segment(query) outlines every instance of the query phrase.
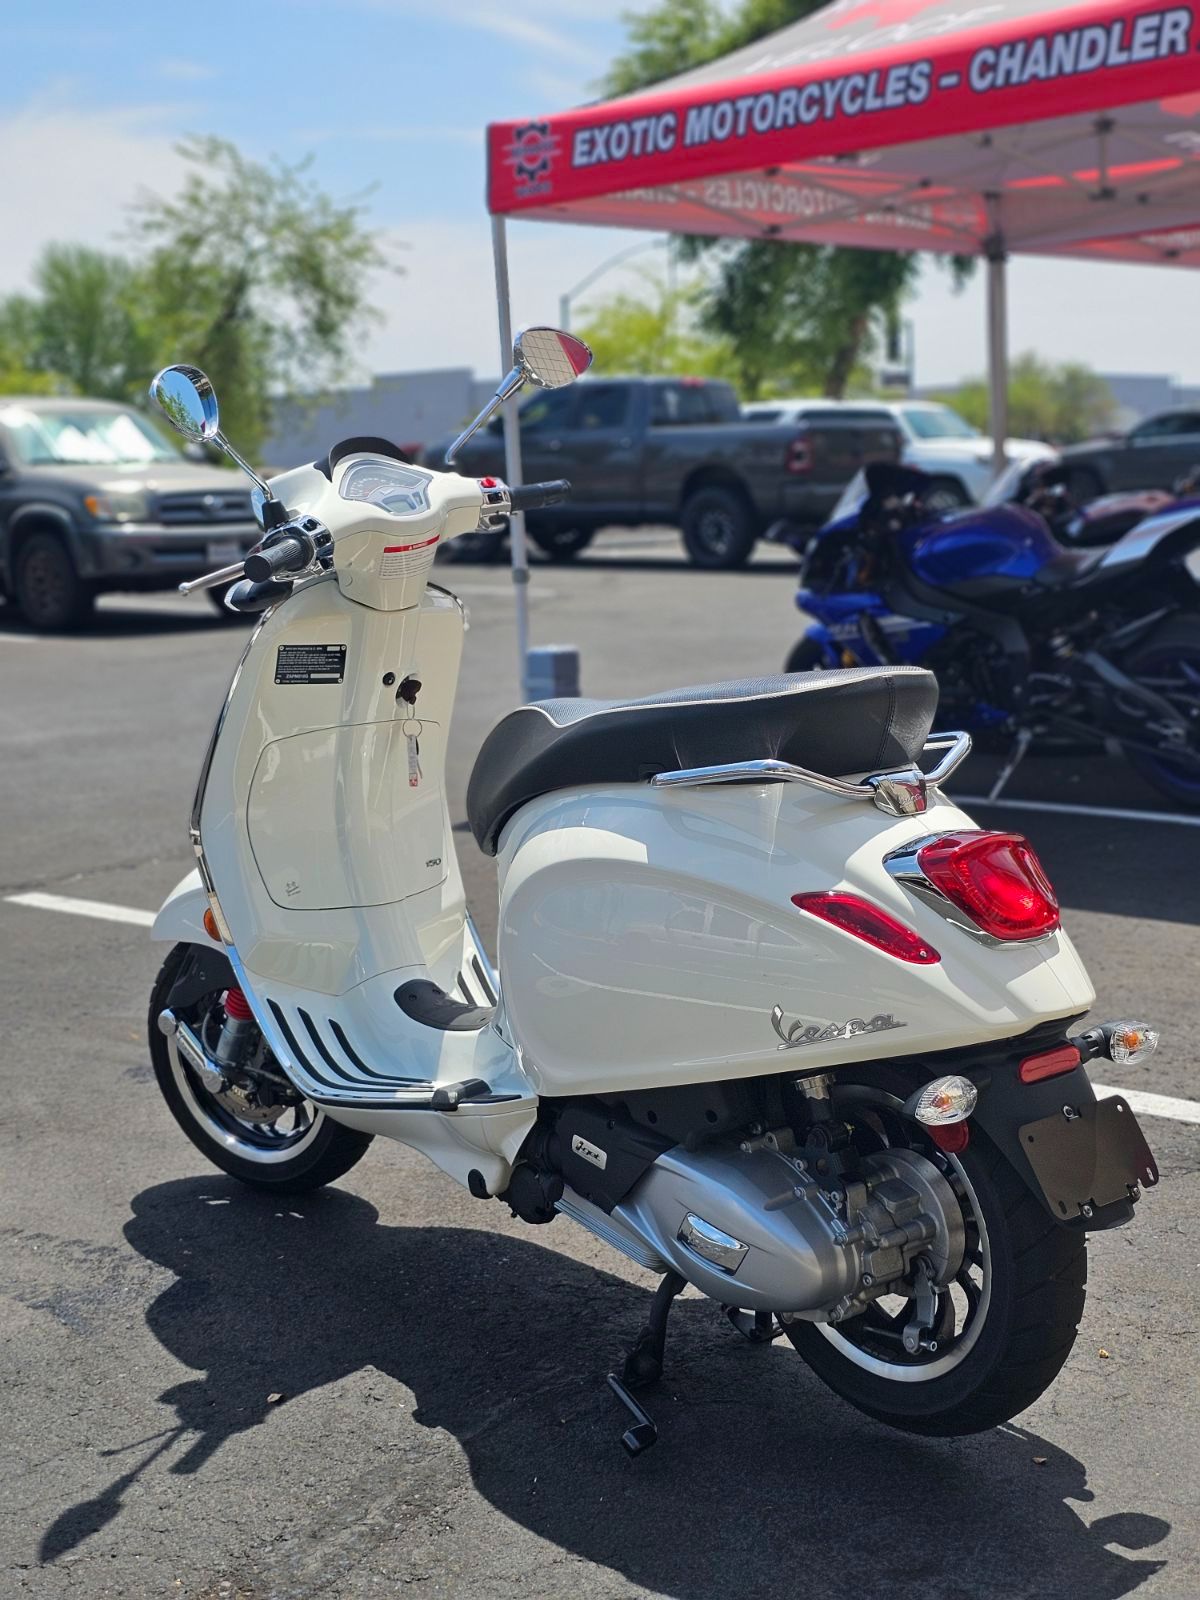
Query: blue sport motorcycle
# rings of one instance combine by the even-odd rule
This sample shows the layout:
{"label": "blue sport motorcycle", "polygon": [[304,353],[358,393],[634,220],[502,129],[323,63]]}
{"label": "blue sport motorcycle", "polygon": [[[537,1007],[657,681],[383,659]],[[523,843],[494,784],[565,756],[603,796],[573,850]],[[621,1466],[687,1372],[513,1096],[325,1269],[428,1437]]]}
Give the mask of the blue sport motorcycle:
{"label": "blue sport motorcycle", "polygon": [[940,516],[924,504],[932,480],[912,468],[873,462],[861,498],[812,537],[803,550],[797,606],[812,620],[786,662],[787,672],[860,665],[918,664],[936,671],[941,689],[941,709],[950,722],[1011,750],[991,794],[997,795],[1033,741],[1078,749],[1119,747],[1148,781],[1178,804],[1200,808],[1200,541],[1200,496],[1188,496],[1141,520],[1108,547],[1069,547],[1056,538],[1044,516],[1025,505],[1006,503]]}

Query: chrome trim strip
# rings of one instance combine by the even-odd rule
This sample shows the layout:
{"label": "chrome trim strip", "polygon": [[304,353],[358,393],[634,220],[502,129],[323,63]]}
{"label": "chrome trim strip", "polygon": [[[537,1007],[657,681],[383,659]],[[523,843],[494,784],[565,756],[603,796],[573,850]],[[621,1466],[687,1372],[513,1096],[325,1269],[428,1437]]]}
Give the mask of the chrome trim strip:
{"label": "chrome trim strip", "polygon": [[778,760],[764,759],[659,773],[649,780],[652,787],[696,787],[742,782],[798,782],[845,798],[870,800],[880,808],[894,815],[913,815],[925,811],[928,789],[940,785],[961,763],[971,750],[971,736],[964,731],[930,735],[925,742],[922,753],[944,749],[942,759],[927,773],[914,766],[873,774],[856,783],[836,778]]}

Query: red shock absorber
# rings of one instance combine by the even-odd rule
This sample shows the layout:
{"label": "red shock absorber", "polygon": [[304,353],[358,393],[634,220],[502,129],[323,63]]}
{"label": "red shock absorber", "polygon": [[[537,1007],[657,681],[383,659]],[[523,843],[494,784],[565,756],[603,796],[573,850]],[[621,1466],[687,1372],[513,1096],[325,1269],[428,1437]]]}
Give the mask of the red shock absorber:
{"label": "red shock absorber", "polygon": [[223,1003],[226,1016],[229,1020],[242,1022],[253,1020],[253,1013],[241,989],[235,987],[229,989],[225,994]]}

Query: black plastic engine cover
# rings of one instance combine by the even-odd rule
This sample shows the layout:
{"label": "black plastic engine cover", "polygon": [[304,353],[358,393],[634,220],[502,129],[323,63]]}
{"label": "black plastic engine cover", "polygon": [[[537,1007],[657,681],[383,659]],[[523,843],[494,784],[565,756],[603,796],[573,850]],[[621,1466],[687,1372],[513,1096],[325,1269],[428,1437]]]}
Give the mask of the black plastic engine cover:
{"label": "black plastic engine cover", "polygon": [[566,1183],[579,1194],[608,1213],[618,1204],[652,1163],[677,1142],[637,1125],[615,1110],[595,1102],[567,1102],[559,1114],[555,1131],[557,1143],[556,1158]]}

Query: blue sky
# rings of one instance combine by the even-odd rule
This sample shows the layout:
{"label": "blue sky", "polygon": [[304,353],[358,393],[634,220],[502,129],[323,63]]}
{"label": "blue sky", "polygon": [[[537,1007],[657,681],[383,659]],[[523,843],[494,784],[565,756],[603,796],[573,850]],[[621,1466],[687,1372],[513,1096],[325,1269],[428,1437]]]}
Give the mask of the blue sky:
{"label": "blue sky", "polygon": [[[483,127],[488,120],[536,114],[586,100],[624,38],[619,5],[590,0],[443,0],[435,6],[408,0],[223,0],[187,7],[133,0],[108,8],[77,0],[41,0],[36,8],[10,2],[0,9],[0,57],[6,65],[0,111],[0,292],[23,286],[38,249],[56,237],[110,246],[120,238],[123,208],[143,187],[169,192],[180,175],[173,142],[186,133],[218,133],[255,156],[315,157],[315,176],[339,198],[370,189],[369,221],[383,232],[404,272],[380,280],[375,295],[387,319],[363,352],[364,366],[379,371],[463,363],[488,372],[497,366],[488,221],[484,209]],[[1022,261],[1012,268],[1012,347],[1089,361],[1104,370],[1159,371],[1200,382],[1196,274]],[[554,320],[559,296],[632,236],[599,230],[519,224],[510,229],[516,320]],[[943,274],[928,270],[915,308],[919,375],[926,382],[946,382],[982,368],[982,285],[954,297]],[[629,268],[609,275],[596,293],[628,283]]]}

